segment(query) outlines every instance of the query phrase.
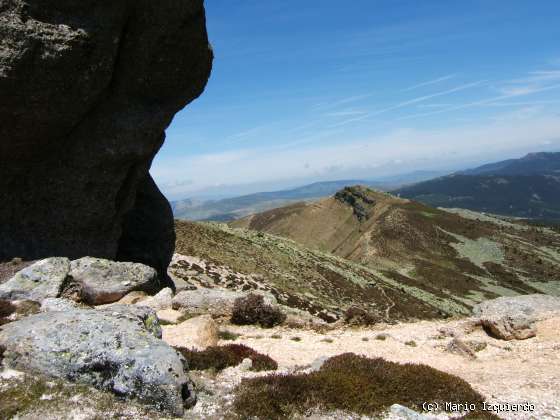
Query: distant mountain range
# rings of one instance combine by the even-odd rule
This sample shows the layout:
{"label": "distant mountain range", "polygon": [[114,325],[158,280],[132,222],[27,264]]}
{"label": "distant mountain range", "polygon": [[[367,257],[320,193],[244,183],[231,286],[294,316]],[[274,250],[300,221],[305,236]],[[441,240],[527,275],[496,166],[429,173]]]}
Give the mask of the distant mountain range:
{"label": "distant mountain range", "polygon": [[560,221],[560,153],[533,153],[519,159],[512,159],[490,164],[397,189],[393,192],[399,196],[416,200],[432,206],[451,208],[460,208],[515,217]]}
{"label": "distant mountain range", "polygon": [[398,187],[433,178],[444,174],[443,172],[427,171],[417,171],[410,173],[379,178],[375,180],[342,180],[318,182],[291,189],[269,192],[261,192],[237,197],[206,201],[194,199],[179,200],[171,203],[175,218],[189,220],[214,221],[229,221],[237,219],[256,213],[302,201],[312,201],[329,196],[346,186],[360,184],[383,190],[390,190]]}

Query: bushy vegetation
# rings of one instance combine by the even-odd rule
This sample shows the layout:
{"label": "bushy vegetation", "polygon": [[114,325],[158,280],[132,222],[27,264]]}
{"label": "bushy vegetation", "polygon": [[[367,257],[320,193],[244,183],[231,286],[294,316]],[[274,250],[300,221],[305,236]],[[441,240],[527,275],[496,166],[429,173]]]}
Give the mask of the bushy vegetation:
{"label": "bushy vegetation", "polygon": [[212,369],[220,371],[226,368],[239,365],[244,359],[249,358],[252,362],[251,370],[256,371],[276,370],[278,367],[277,362],[268,356],[260,353],[244,345],[238,344],[231,344],[224,346],[213,346],[201,351],[184,348],[175,348],[187,359],[190,370],[201,370]]}
{"label": "bushy vegetation", "polygon": [[234,341],[235,340],[240,337],[240,334],[235,333],[227,330],[223,330],[218,332],[218,337],[222,340]]}
{"label": "bushy vegetation", "polygon": [[361,326],[367,326],[372,325],[378,322],[378,318],[375,316],[369,313],[363,309],[356,307],[350,307],[345,311],[344,315],[344,319],[345,323],[352,325]]}
{"label": "bushy vegetation", "polygon": [[[241,418],[278,419],[290,418],[314,409],[319,409],[327,411],[340,410],[365,415],[374,415],[385,411],[393,404],[401,404],[410,408],[421,411],[423,402],[430,401],[442,404],[446,402],[473,403],[480,407],[483,401],[483,396],[473,390],[470,385],[460,378],[424,365],[402,364],[387,361],[381,358],[371,359],[351,353],[347,353],[328,359],[318,371],[305,374],[270,375],[262,377],[243,380],[237,389],[234,407],[235,414]],[[478,418],[498,418],[484,412],[478,412]]]}
{"label": "bushy vegetation", "polygon": [[16,312],[17,307],[9,301],[0,299],[0,325],[1,325],[8,322],[7,320],[4,320],[4,318],[9,316],[13,313]]}
{"label": "bushy vegetation", "polygon": [[265,303],[262,295],[254,294],[252,293],[244,297],[239,298],[235,301],[232,313],[231,322],[238,325],[252,325],[257,324],[266,328],[271,328],[285,321],[286,315],[277,308]]}

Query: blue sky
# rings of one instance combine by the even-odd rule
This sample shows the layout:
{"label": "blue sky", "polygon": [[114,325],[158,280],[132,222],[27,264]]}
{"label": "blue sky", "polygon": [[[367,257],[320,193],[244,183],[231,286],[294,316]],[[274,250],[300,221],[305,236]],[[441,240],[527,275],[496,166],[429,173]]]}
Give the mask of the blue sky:
{"label": "blue sky", "polygon": [[216,193],[230,194],[278,188],[321,180],[375,177],[418,170],[453,169],[540,150],[560,150],[560,1],[472,0],[353,0],[348,2],[327,0],[206,0],[207,26],[216,59],[205,93],[177,115],[167,131],[167,141],[156,158],[150,172],[169,199]]}

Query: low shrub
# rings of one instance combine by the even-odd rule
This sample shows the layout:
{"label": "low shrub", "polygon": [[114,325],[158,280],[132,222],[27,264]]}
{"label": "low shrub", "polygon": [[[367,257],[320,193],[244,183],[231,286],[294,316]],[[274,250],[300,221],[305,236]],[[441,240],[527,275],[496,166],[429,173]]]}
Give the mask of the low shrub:
{"label": "low shrub", "polygon": [[0,318],[9,316],[10,315],[15,312],[17,308],[14,304],[9,301],[1,299],[0,300]]}
{"label": "low shrub", "polygon": [[265,303],[262,295],[252,294],[239,298],[235,301],[232,313],[231,322],[238,325],[252,325],[257,324],[266,328],[270,328],[285,321],[286,315],[277,308]]}
{"label": "low shrub", "polygon": [[15,312],[16,312],[17,308],[16,306],[9,301],[0,299],[0,326],[8,323],[11,321],[6,318]]}
{"label": "low shrub", "polygon": [[244,345],[238,344],[231,344],[224,346],[213,346],[201,351],[184,348],[175,348],[187,359],[190,370],[201,370],[212,369],[220,371],[228,367],[239,365],[245,358],[251,359],[252,363],[251,371],[255,371],[276,370],[278,367],[277,362],[268,356],[260,353]]}
{"label": "low shrub", "polygon": [[240,337],[240,334],[234,333],[230,331],[224,330],[218,332],[218,337],[222,340],[231,340],[231,341],[235,340]]}
{"label": "low shrub", "polygon": [[374,324],[379,321],[377,317],[369,313],[363,309],[356,307],[350,307],[345,311],[344,316],[344,322],[351,325],[362,326],[368,326]]}
{"label": "low shrub", "polygon": [[[378,415],[394,404],[400,404],[422,412],[422,404],[427,401],[443,404],[447,402],[462,403],[469,402],[481,407],[484,398],[466,382],[460,378],[424,365],[394,363],[380,358],[372,359],[350,353],[329,358],[318,371],[304,374],[276,374],[243,380],[236,390],[233,407],[235,414],[241,418],[274,419],[292,418],[315,409],[320,409],[326,411],[341,410],[362,415]],[[493,414],[477,410],[478,418],[498,419]]]}
{"label": "low shrub", "polygon": [[405,345],[412,347],[417,347],[417,345],[415,341],[414,340],[410,340],[405,342]]}

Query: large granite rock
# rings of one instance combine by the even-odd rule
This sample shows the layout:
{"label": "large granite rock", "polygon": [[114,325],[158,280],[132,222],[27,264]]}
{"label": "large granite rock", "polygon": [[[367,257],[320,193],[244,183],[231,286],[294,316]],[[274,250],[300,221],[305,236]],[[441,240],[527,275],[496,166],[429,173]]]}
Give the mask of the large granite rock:
{"label": "large granite rock", "polygon": [[511,297],[502,297],[480,303],[474,306],[472,311],[474,316],[478,318],[483,326],[489,334],[497,338],[507,340],[533,338],[537,333],[535,321],[544,319],[551,314],[560,313],[560,298],[548,295],[534,294]]}
{"label": "large granite rock", "polygon": [[71,262],[69,275],[72,280],[80,289],[80,296],[82,301],[88,304],[97,305],[116,302],[130,292],[138,290],[141,291],[152,291],[157,285],[157,274],[154,269],[145,265],[139,263],[121,262],[116,262],[103,259],[89,257],[85,257]]}
{"label": "large granite rock", "polygon": [[[0,299],[11,300],[17,300],[24,299],[39,302],[49,299],[61,297],[70,297],[88,304],[97,305],[115,302],[134,291],[145,292],[154,292],[161,287],[156,270],[143,264],[127,262],[117,262],[99,258],[85,257],[72,261],[65,258],[54,257],[39,261],[17,273],[5,283],[0,285]],[[168,305],[171,305],[171,289],[164,289],[159,297],[167,296]]]}
{"label": "large granite rock", "polygon": [[171,210],[148,173],[153,158],[164,141],[164,132],[175,114],[203,91],[211,69],[212,53],[208,45],[203,0],[113,0],[13,0],[0,2],[0,183],[0,260],[17,256],[34,259],[57,255],[78,258],[86,255],[147,263],[163,275],[172,255],[173,239]]}
{"label": "large granite rock", "polygon": [[66,258],[54,257],[41,260],[15,274],[11,279],[0,285],[0,299],[12,300],[25,299],[40,302],[47,298],[57,298],[63,290],[70,267],[70,261]]}
{"label": "large granite rock", "polygon": [[208,347],[217,345],[219,338],[217,325],[210,315],[201,315],[187,320],[177,325],[162,326],[163,333],[162,337],[165,342],[174,347],[188,348],[198,350],[203,350]]}
{"label": "large granite rock", "polygon": [[89,385],[124,397],[133,398],[174,415],[181,416],[185,407],[191,406],[196,401],[192,386],[186,373],[187,363],[183,357],[161,340],[161,330],[154,312],[148,308],[126,305],[116,305],[110,308],[97,310],[79,309],[41,313],[3,326],[0,332],[0,348],[4,349],[3,359],[4,366],[27,372]]}

